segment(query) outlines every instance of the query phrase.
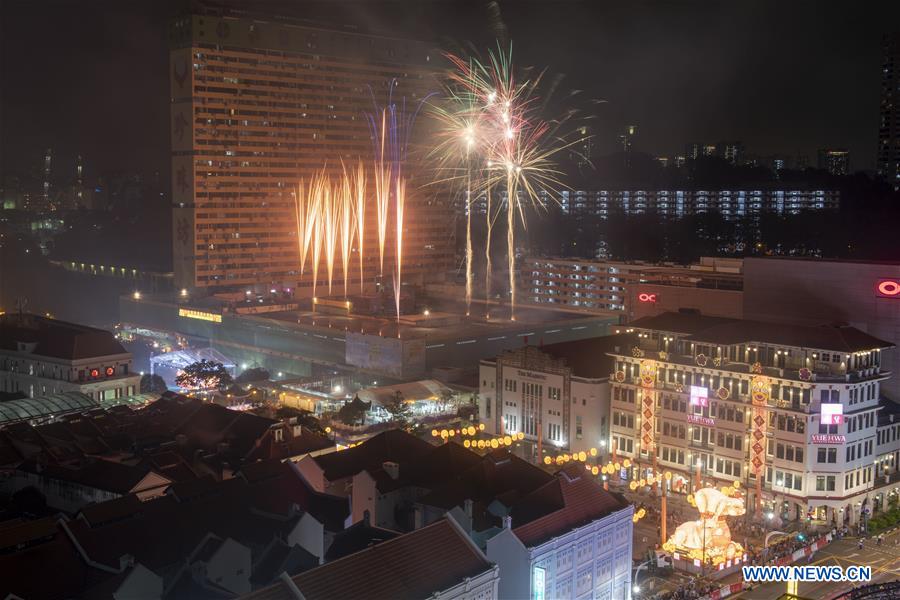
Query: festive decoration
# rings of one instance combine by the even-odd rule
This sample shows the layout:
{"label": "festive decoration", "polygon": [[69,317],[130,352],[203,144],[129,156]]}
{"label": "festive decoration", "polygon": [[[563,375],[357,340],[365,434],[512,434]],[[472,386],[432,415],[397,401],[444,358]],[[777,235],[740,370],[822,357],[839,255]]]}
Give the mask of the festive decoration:
{"label": "festive decoration", "polygon": [[798,372],[799,378],[804,381],[809,381],[812,377],[812,372],[807,368],[801,368]]}
{"label": "festive decoration", "polygon": [[641,348],[637,347],[633,347],[632,350],[632,355],[636,358],[640,358],[644,356],[644,352]]}
{"label": "festive decoration", "polygon": [[621,383],[625,381],[626,376],[624,371],[619,370],[615,372],[615,378],[616,382]]}
{"label": "festive decoration", "polygon": [[719,387],[716,393],[717,397],[721,400],[726,400],[730,395],[730,391],[728,388],[724,387]]}
{"label": "festive decoration", "polygon": [[656,404],[652,390],[655,383],[656,373],[657,367],[654,361],[647,360],[641,362],[640,367],[641,381],[641,385],[644,389],[641,392],[641,414],[642,418],[641,431],[642,431],[640,441],[642,450],[652,453],[654,446],[655,422],[655,412]]}
{"label": "festive decoration", "polygon": [[744,499],[734,496],[735,488],[725,488],[721,491],[711,488],[705,488],[688,497],[688,501],[692,506],[696,506],[700,514],[700,519],[680,524],[667,542],[663,545],[663,549],[671,553],[677,552],[703,562],[709,561],[714,565],[741,558],[744,554],[744,549],[740,544],[732,540],[730,530],[725,519],[728,516],[739,516],[745,514]]}
{"label": "festive decoration", "polygon": [[703,354],[699,354],[695,356],[695,361],[697,365],[703,367],[707,365],[707,361],[708,361],[707,357]]}
{"label": "festive decoration", "polygon": [[751,368],[751,372],[755,374],[760,374],[763,372],[763,368],[761,363],[760,362],[756,362],[752,364]]}

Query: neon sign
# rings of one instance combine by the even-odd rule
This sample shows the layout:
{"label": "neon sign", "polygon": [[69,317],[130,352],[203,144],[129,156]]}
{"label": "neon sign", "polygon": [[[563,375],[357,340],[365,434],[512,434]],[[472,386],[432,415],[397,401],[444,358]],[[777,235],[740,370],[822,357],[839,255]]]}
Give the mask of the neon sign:
{"label": "neon sign", "polygon": [[888,298],[900,298],[900,281],[893,279],[880,279],[876,282],[875,293],[876,291],[876,296]]}
{"label": "neon sign", "polygon": [[844,435],[828,434],[812,434],[811,439],[812,443],[817,444],[836,444],[838,445],[846,443],[846,439]]}
{"label": "neon sign", "polygon": [[105,369],[105,372],[107,376],[113,376],[115,373],[115,368],[110,366]]}
{"label": "neon sign", "polygon": [[180,308],[178,313],[180,317],[195,319],[219,323],[222,323],[222,315],[218,314],[195,310]]}
{"label": "neon sign", "polygon": [[708,407],[708,388],[700,386],[690,386],[690,404],[694,406]]}
{"label": "neon sign", "polygon": [[699,415],[689,414],[687,417],[687,421],[690,423],[711,427],[715,427],[715,420],[711,418]]}
{"label": "neon sign", "polygon": [[638,296],[638,301],[648,303],[653,303],[657,302],[657,293],[640,293]]}
{"label": "neon sign", "polygon": [[533,579],[532,584],[533,588],[533,592],[532,596],[533,600],[545,600],[546,572],[544,568],[540,567],[534,567],[533,572]]}

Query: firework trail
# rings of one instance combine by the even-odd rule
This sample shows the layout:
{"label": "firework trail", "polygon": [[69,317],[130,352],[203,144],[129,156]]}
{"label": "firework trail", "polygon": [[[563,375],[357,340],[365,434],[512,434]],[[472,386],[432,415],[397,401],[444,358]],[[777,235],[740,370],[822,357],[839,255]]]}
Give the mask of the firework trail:
{"label": "firework trail", "polygon": [[356,230],[359,258],[360,294],[364,293],[364,247],[366,188],[366,177],[363,163],[360,159],[356,170],[353,175],[353,187],[355,204]]}
{"label": "firework trail", "polygon": [[400,291],[402,271],[402,259],[403,227],[404,215],[406,182],[402,178],[397,180],[396,185],[396,192],[395,196],[396,204],[396,265],[394,282],[396,311],[398,321],[400,316]]}
{"label": "firework trail", "polygon": [[[449,144],[440,144],[437,149],[440,168],[449,173],[442,181],[465,177],[468,202],[476,195],[470,193],[476,189],[484,193],[487,200],[487,237],[485,245],[486,269],[486,295],[489,301],[491,268],[490,245],[494,217],[491,202],[491,192],[494,187],[504,187],[506,192],[507,246],[511,318],[515,317],[516,293],[515,246],[515,228],[518,220],[526,227],[523,203],[528,202],[537,207],[545,207],[540,190],[551,190],[560,184],[557,171],[551,159],[553,155],[577,142],[566,143],[562,138],[551,138],[552,126],[536,116],[534,92],[542,77],[520,83],[513,76],[511,51],[490,52],[487,63],[446,54],[453,67],[449,76],[447,108],[435,112],[444,126],[445,138],[452,139],[454,132],[471,131],[472,124],[477,124],[478,136],[470,136],[474,143],[466,146],[464,174],[454,173],[453,162],[458,161],[459,151]],[[469,163],[469,150],[476,152],[485,168],[478,184],[472,184],[472,170]],[[467,218],[467,304],[471,298],[471,277],[470,223]]]}
{"label": "firework trail", "polygon": [[402,282],[402,229],[405,200],[406,180],[403,170],[406,162],[410,138],[418,113],[430,95],[419,101],[413,111],[407,112],[405,98],[398,104],[393,101],[393,91],[397,84],[397,80],[393,80],[390,85],[387,104],[379,109],[372,94],[375,111],[367,115],[375,150],[374,171],[380,257],[380,269],[383,276],[384,249],[389,217],[392,194],[395,208],[397,231],[395,250],[396,275],[394,281],[394,290],[398,321],[400,317],[400,305],[399,301]]}

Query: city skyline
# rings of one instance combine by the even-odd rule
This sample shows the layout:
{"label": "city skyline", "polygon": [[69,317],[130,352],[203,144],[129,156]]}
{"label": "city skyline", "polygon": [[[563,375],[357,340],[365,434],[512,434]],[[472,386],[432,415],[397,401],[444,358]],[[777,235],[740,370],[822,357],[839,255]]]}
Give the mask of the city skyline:
{"label": "city skyline", "polygon": [[[711,9],[698,4],[645,3],[627,7],[570,2],[566,11],[553,11],[541,3],[499,3],[499,16],[491,17],[490,3],[476,2],[419,4],[366,2],[302,3],[265,2],[254,5],[255,9],[315,15],[315,21],[395,32],[448,48],[469,42],[486,49],[506,32],[520,63],[563,76],[561,89],[580,90],[592,122],[597,153],[615,152],[618,134],[630,123],[638,126],[633,148],[665,157],[680,154],[688,142],[736,139],[753,154],[814,157],[820,148],[848,148],[852,170],[874,170],[877,146],[882,35],[891,32],[900,9],[891,3],[872,3],[869,9],[846,19],[839,6],[808,3],[731,3]],[[3,95],[0,126],[4,132],[1,151],[5,174],[35,169],[48,146],[64,164],[79,154],[87,159],[88,172],[133,171],[168,174],[166,116],[159,107],[167,101],[167,42],[162,32],[184,3],[174,0],[160,3],[104,4],[100,19],[78,10],[77,3],[57,2],[51,12],[26,3],[6,2],[2,10],[2,75],[20,82]],[[23,34],[35,27],[46,32],[46,41],[37,52],[15,55],[15,49],[28,43]],[[49,104],[60,100],[59,90],[65,90],[61,109],[49,110]],[[753,42],[765,34],[765,45]]]}

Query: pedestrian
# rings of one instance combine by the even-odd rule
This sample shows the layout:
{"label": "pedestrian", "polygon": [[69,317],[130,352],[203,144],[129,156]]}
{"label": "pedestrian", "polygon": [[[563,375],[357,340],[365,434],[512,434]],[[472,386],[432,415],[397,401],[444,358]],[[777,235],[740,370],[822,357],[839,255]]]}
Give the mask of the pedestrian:
{"label": "pedestrian", "polygon": [[858,541],[858,549],[862,550],[863,548],[864,542],[864,538],[860,537]]}

